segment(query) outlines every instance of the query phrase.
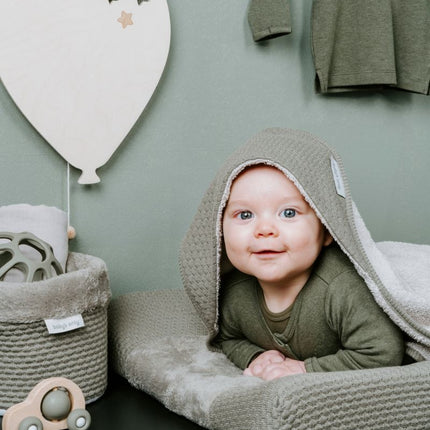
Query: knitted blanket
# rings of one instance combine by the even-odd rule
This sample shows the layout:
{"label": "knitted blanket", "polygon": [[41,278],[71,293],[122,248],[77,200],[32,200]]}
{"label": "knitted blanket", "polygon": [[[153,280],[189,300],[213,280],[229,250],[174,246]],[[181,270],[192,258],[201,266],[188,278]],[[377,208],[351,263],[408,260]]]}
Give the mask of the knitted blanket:
{"label": "knitted blanket", "polygon": [[[339,156],[316,137],[302,131],[278,129],[269,129],[258,134],[231,156],[221,168],[204,196],[181,247],[180,264],[184,290],[174,291],[143,292],[120,298],[112,305],[111,320],[112,348],[115,368],[135,385],[158,398],[169,408],[209,428],[283,429],[312,428],[424,428],[430,420],[429,404],[430,354],[430,246],[388,242],[374,243],[350,195],[348,183]],[[219,352],[209,346],[218,331],[218,306],[221,274],[229,270],[230,266],[223,249],[221,225],[223,210],[228,199],[232,182],[244,168],[257,164],[271,165],[283,172],[296,186],[363,279],[379,305],[404,332],[409,340],[406,353],[420,363],[401,367],[299,375],[268,382],[252,377],[246,377]]]}
{"label": "knitted blanket", "polygon": [[289,430],[376,429],[426,429],[430,420],[430,362],[426,361],[399,367],[365,370],[297,375],[267,382],[251,377],[245,377],[222,353],[209,351],[206,345],[207,331],[182,289],[131,293],[117,298],[111,303],[109,314],[110,358],[115,370],[129,381],[132,385],[153,395],[169,409],[209,429]]}

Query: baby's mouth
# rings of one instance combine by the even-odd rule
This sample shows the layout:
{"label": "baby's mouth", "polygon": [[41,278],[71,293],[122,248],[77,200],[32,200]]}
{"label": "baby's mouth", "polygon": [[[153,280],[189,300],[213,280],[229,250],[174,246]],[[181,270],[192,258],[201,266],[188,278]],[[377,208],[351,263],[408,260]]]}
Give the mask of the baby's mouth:
{"label": "baby's mouth", "polygon": [[261,256],[266,256],[277,255],[282,253],[285,251],[272,250],[269,249],[265,250],[255,251],[254,254]]}

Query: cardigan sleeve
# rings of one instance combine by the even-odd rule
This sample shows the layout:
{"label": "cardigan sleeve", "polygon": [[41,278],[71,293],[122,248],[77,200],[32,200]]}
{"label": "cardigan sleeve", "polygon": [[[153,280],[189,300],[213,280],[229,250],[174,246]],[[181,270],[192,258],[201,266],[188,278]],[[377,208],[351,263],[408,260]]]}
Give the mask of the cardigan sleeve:
{"label": "cardigan sleeve", "polygon": [[377,304],[367,286],[358,276],[348,277],[348,272],[344,273],[334,280],[330,286],[325,305],[327,320],[331,330],[338,334],[342,346],[336,353],[320,357],[312,357],[305,360],[305,367],[308,372],[321,372],[383,367],[400,365],[403,359],[404,351],[404,342],[402,332],[389,318]]}
{"label": "cardigan sleeve", "polygon": [[251,0],[248,11],[248,20],[254,41],[257,42],[285,35],[291,33],[291,20],[289,0]]}

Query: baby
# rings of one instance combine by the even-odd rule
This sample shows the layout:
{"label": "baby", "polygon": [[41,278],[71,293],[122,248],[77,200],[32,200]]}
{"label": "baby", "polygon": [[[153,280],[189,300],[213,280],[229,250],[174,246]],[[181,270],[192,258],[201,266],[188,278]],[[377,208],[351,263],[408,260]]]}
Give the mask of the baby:
{"label": "baby", "polygon": [[219,329],[215,342],[233,363],[244,370],[244,374],[268,380],[297,373],[334,371],[401,365],[404,353],[404,342],[402,333],[376,303],[367,286],[350,261],[335,242],[314,211],[291,180],[279,169],[270,165],[258,163],[244,168],[233,180],[222,217],[222,234],[225,253],[234,270],[222,277],[220,286]]}

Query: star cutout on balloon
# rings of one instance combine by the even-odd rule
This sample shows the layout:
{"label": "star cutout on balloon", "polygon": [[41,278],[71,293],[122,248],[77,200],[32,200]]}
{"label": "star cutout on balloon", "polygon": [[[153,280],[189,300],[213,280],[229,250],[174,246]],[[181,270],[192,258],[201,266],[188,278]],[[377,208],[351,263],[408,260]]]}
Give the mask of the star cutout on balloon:
{"label": "star cutout on balloon", "polygon": [[129,25],[133,25],[133,22],[131,18],[132,17],[132,13],[127,13],[124,11],[121,12],[121,17],[116,20],[121,23],[123,29],[127,27]]}

